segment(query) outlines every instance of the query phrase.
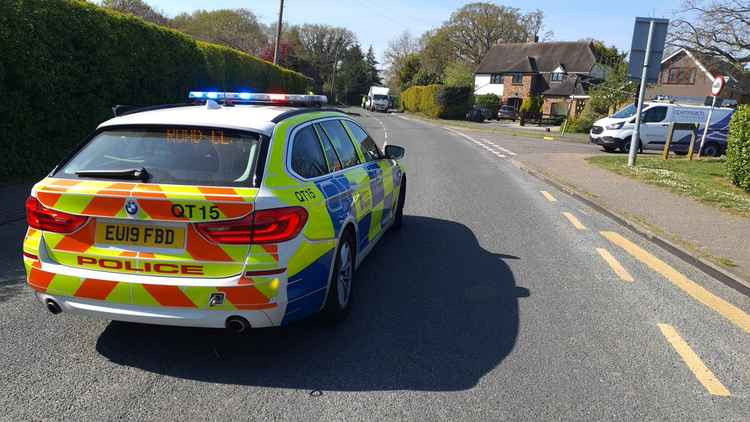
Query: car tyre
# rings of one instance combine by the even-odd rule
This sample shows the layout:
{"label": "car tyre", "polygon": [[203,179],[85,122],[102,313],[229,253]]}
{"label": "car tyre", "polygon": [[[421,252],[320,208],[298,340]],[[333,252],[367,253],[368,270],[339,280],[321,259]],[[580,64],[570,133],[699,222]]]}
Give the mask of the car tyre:
{"label": "car tyre", "polygon": [[703,149],[702,155],[707,156],[716,157],[720,157],[721,153],[720,149],[717,144],[713,143],[708,143],[710,144],[705,145]]}
{"label": "car tyre", "polygon": [[344,320],[348,314],[351,304],[352,289],[355,263],[355,246],[354,237],[351,230],[347,230],[342,237],[337,250],[325,305],[322,313],[326,320],[333,322],[338,322]]}
{"label": "car tyre", "polygon": [[406,189],[406,177],[402,178],[400,191],[398,199],[397,206],[394,217],[394,221],[391,228],[395,230],[399,230],[402,226],[403,214],[403,210],[405,201]]}
{"label": "car tyre", "polygon": [[[621,152],[625,153],[629,153],[630,148],[631,144],[631,137],[627,137],[622,143],[619,148]],[[641,143],[639,141],[638,145],[639,151],[641,154],[643,152]]]}

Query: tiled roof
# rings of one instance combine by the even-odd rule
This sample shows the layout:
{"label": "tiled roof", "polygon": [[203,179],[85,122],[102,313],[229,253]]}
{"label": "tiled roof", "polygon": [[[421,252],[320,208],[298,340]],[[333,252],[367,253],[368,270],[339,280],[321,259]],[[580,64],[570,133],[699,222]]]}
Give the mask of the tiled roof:
{"label": "tiled roof", "polygon": [[480,64],[475,73],[534,72],[551,72],[562,64],[568,73],[589,73],[596,61],[595,57],[588,42],[549,42],[535,43],[524,43],[498,44],[490,49]]}

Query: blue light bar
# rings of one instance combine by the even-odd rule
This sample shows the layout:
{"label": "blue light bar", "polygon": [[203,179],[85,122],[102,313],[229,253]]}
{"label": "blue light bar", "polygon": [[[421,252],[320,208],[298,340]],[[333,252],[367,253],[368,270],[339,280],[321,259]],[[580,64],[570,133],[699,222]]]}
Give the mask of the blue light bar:
{"label": "blue light bar", "polygon": [[323,95],[278,94],[274,93],[224,92],[218,92],[212,91],[208,92],[198,91],[191,91],[189,94],[189,99],[198,100],[202,100],[209,99],[240,104],[245,103],[250,103],[302,105],[322,105],[327,103],[327,97]]}

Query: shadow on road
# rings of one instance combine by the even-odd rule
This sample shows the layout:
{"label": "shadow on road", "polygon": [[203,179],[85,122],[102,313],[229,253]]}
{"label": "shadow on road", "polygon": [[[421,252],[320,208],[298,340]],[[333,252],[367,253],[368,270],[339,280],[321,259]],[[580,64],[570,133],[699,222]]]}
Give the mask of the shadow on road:
{"label": "shadow on road", "polygon": [[412,390],[447,391],[472,388],[481,377],[501,363],[514,347],[519,327],[518,297],[528,297],[529,290],[515,286],[513,275],[503,259],[519,259],[513,256],[493,254],[482,248],[473,233],[464,225],[449,221],[424,217],[406,216],[401,232],[387,234],[357,272],[353,311],[345,322],[332,326],[313,319],[286,328],[258,330],[246,336],[230,336],[219,330],[150,326],[111,322],[98,339],[96,350],[113,362],[175,377],[209,382],[297,389],[343,391],[407,389]]}

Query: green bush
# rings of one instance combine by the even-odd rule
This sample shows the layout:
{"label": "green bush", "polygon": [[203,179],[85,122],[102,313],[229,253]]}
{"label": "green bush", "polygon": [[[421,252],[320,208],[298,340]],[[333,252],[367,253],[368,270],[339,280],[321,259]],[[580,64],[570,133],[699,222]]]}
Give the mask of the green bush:
{"label": "green bush", "polygon": [[492,113],[493,116],[497,116],[501,103],[500,97],[494,94],[476,95],[474,102],[477,106],[489,109]]}
{"label": "green bush", "polygon": [[312,79],[235,50],[197,41],[180,32],[148,23],[139,18],[110,11],[84,1],[72,0],[1,0],[0,8],[0,128],[5,164],[0,169],[0,181],[45,174],[102,121],[112,117],[111,107],[116,104],[145,105],[186,102],[189,89],[235,90],[239,89],[270,90],[303,93],[312,83]]}
{"label": "green bush", "polygon": [[531,96],[524,98],[520,107],[519,112],[523,114],[536,114],[540,113],[543,103],[543,98],[540,96]]}
{"label": "green bush", "polygon": [[727,173],[735,185],[749,192],[750,192],[750,105],[740,105],[732,117],[729,130],[727,152]]}
{"label": "green bush", "polygon": [[413,86],[405,90],[401,94],[401,99],[402,107],[408,111],[418,112],[434,118],[462,118],[466,112],[472,105],[473,95],[471,87],[459,87],[440,85],[428,85],[424,86]]}
{"label": "green bush", "polygon": [[567,132],[576,133],[588,133],[592,127],[595,121],[600,119],[604,116],[593,111],[590,103],[587,103],[579,115],[575,118],[570,120],[566,129]]}

